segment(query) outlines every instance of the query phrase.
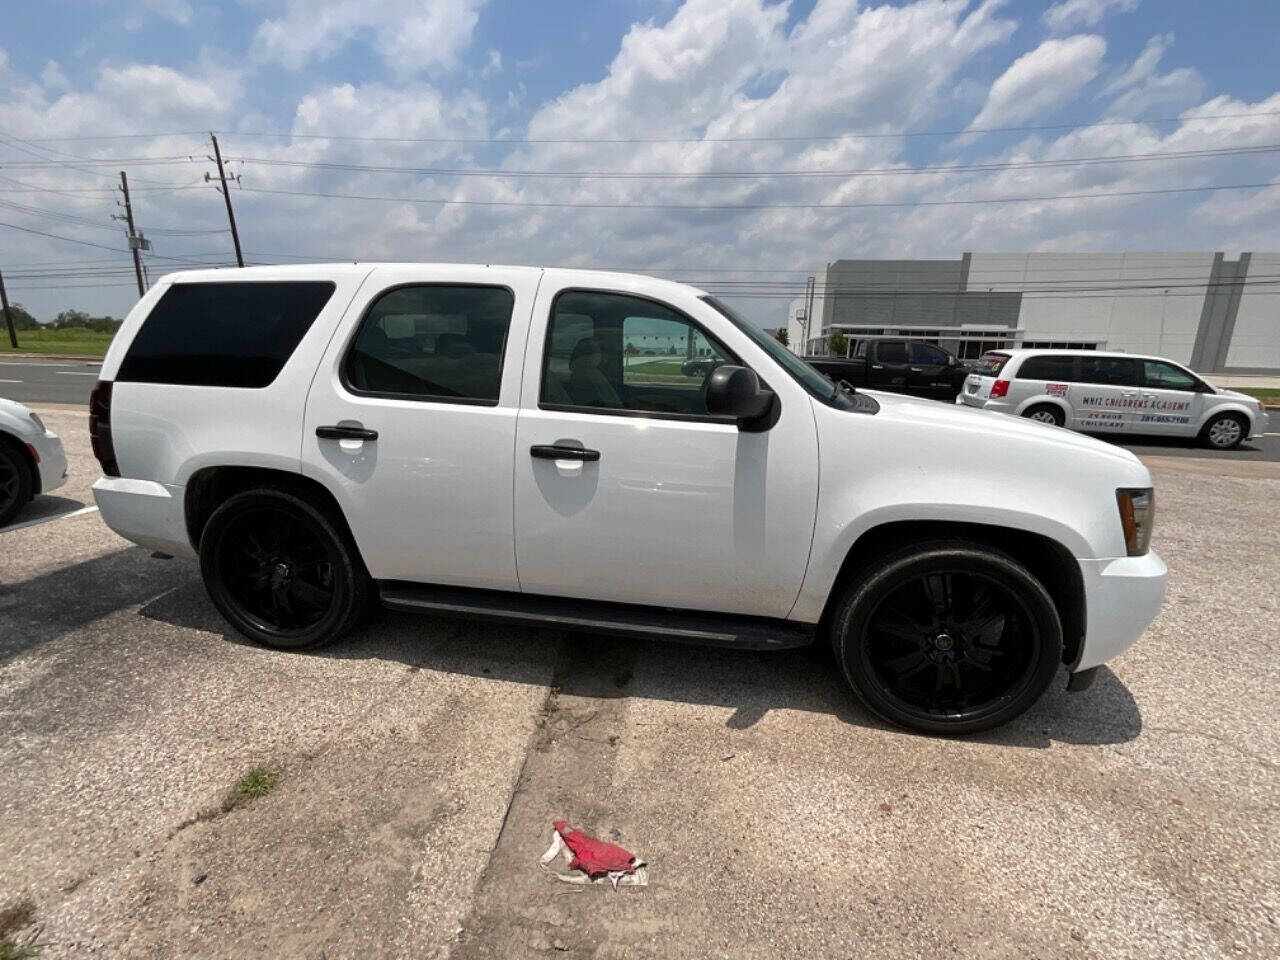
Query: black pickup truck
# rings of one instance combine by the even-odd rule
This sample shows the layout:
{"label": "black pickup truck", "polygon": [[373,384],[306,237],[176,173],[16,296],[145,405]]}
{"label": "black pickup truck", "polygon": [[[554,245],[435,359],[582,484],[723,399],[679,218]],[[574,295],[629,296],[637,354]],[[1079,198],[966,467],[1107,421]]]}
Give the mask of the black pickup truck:
{"label": "black pickup truck", "polygon": [[965,363],[945,349],[923,341],[902,339],[870,339],[857,341],[850,357],[804,357],[808,363],[833,381],[846,381],[855,387],[864,387],[954,403],[970,370]]}

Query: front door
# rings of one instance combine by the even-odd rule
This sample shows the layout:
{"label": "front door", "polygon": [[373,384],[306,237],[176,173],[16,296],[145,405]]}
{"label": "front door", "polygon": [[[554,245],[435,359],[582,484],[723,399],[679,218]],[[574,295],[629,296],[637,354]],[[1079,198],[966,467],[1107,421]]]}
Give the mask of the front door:
{"label": "front door", "polygon": [[1144,405],[1134,428],[1136,432],[1177,436],[1193,435],[1203,409],[1204,395],[1199,391],[1200,381],[1190,373],[1167,361],[1144,359],[1139,361],[1142,378],[1141,392]]}
{"label": "front door", "polygon": [[1143,402],[1138,385],[1136,361],[1130,358],[1080,355],[1079,384],[1070,386],[1070,395],[1073,411],[1072,426],[1078,430],[1103,433],[1131,433]]}
{"label": "front door", "polygon": [[741,432],[735,423],[706,414],[705,380],[716,363],[740,360],[686,313],[654,300],[604,290],[543,290],[533,316],[515,447],[516,555],[521,588],[524,593],[603,600],[673,608],[783,617],[791,610],[803,579],[813,527],[817,481],[816,432],[808,401],[791,395],[776,425],[761,432]]}
{"label": "front door", "polygon": [[375,268],[349,310],[359,319],[345,324],[332,341],[310,388],[301,451],[303,472],[325,484],[339,500],[370,573],[375,578],[516,591],[512,494],[513,454],[524,343],[540,272],[534,269],[423,265]]}
{"label": "front door", "polygon": [[909,344],[908,385],[913,395],[949,402],[954,401],[957,391],[957,381],[950,355],[937,346],[920,341],[914,341]]}

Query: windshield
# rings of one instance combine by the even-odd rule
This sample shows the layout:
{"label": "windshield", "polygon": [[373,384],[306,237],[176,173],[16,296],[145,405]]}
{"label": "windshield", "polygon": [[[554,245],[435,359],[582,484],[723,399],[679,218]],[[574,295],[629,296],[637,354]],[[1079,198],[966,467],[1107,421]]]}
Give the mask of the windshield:
{"label": "windshield", "polygon": [[726,317],[765,351],[813,396],[828,403],[841,394],[832,382],[774,338],[743,318],[730,308],[711,295],[703,295],[701,299]]}

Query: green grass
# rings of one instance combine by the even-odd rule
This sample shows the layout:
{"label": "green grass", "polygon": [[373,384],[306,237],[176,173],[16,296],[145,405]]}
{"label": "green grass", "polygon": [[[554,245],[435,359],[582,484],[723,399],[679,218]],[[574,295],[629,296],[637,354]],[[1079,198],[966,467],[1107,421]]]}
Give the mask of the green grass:
{"label": "green grass", "polygon": [[1253,396],[1261,400],[1265,403],[1280,404],[1280,388],[1242,388],[1235,388],[1240,392]]}
{"label": "green grass", "polygon": [[[17,330],[19,345],[18,353],[45,353],[100,357],[104,355],[114,335],[75,327],[58,330]],[[14,353],[2,323],[0,323],[0,354]]]}
{"label": "green grass", "polygon": [[0,911],[0,960],[24,960],[38,955],[42,946],[38,941],[40,930],[35,930],[24,941],[16,941],[12,936],[17,930],[31,925],[35,920],[35,905],[31,900],[25,899]]}
{"label": "green grass", "polygon": [[257,765],[244,774],[233,786],[227,798],[227,808],[240,805],[267,795],[277,786],[282,770],[278,767],[270,767],[263,765]]}

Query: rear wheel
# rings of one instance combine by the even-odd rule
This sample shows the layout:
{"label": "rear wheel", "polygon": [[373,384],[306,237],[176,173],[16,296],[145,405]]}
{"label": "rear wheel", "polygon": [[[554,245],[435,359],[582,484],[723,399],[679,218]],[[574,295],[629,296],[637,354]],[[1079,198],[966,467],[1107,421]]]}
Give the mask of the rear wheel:
{"label": "rear wheel", "polygon": [[1041,583],[1015,559],[982,543],[963,541],[937,541],[910,545],[880,558],[848,588],[833,619],[833,649],[849,684],[871,710],[892,723],[927,733],[960,734],[990,729],[1015,718],[1036,701],[1053,679],[1062,656],[1062,627],[1053,601]]}
{"label": "rear wheel", "polygon": [[1065,416],[1060,408],[1052,404],[1038,404],[1027,409],[1022,415],[1028,419],[1061,427],[1065,425]]}
{"label": "rear wheel", "polygon": [[1239,414],[1223,414],[1210,420],[1202,430],[1200,436],[1201,442],[1214,449],[1225,450],[1236,448],[1245,438],[1249,427]]}
{"label": "rear wheel", "polygon": [[4,526],[11,521],[32,497],[32,478],[28,463],[21,453],[11,444],[0,438],[0,526]]}
{"label": "rear wheel", "polygon": [[332,641],[352,628],[366,609],[371,591],[368,575],[349,536],[324,505],[294,491],[264,487],[232,496],[210,515],[201,537],[200,556],[202,575],[213,603],[231,624],[250,639],[276,648],[301,649]]}

